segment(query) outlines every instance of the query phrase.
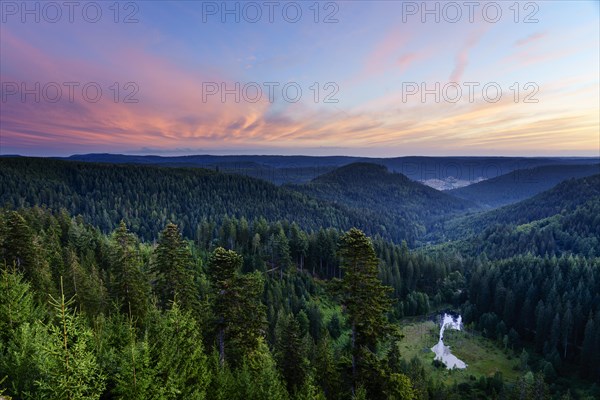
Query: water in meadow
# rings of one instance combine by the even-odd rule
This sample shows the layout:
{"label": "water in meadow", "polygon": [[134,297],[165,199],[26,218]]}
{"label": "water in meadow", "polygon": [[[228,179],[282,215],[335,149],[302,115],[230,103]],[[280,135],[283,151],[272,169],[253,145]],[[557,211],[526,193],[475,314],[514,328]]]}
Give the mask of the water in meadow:
{"label": "water in meadow", "polygon": [[451,353],[449,346],[444,345],[443,339],[444,331],[447,329],[462,330],[462,318],[460,315],[454,316],[450,314],[444,313],[441,319],[441,325],[438,343],[430,349],[435,353],[435,360],[438,360],[445,364],[448,369],[458,368],[459,369],[463,369],[467,367],[467,364]]}

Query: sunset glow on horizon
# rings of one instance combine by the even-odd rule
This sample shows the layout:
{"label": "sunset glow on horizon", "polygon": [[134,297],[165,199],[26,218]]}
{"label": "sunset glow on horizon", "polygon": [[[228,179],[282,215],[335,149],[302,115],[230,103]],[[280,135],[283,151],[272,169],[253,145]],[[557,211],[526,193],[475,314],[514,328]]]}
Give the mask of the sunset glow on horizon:
{"label": "sunset glow on horizon", "polygon": [[0,154],[55,156],[100,152],[139,154],[282,154],[378,156],[440,155],[600,156],[599,6],[597,1],[483,2],[471,10],[460,1],[450,8],[446,2],[428,2],[430,9],[421,11],[422,2],[272,2],[272,9],[263,2],[84,2],[72,11],[59,0],[52,8],[41,2],[2,2],[0,26]]}

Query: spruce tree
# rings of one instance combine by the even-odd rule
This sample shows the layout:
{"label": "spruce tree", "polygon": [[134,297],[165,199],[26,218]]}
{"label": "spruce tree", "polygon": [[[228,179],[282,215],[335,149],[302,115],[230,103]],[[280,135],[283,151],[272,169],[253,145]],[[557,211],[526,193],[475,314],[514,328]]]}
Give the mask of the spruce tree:
{"label": "spruce tree", "polygon": [[[158,315],[157,311],[151,317],[154,322],[149,331],[149,338],[151,338],[150,359],[150,365],[154,365],[154,382],[151,393],[157,398],[170,399],[195,399],[200,400],[206,398],[206,392],[210,379],[210,372],[208,368],[208,360],[203,350],[201,330],[190,311],[183,310],[175,300],[163,315]],[[143,362],[139,366],[146,368]]]}
{"label": "spruce tree", "polygon": [[35,381],[40,378],[39,363],[39,352],[43,347],[46,334],[38,320],[42,315],[40,310],[36,305],[30,283],[24,280],[21,274],[14,270],[3,268],[0,272],[0,380],[7,378],[4,382],[7,388],[7,393],[17,398],[24,398],[36,392]]}
{"label": "spruce tree", "polygon": [[141,269],[141,258],[139,252],[139,243],[136,237],[128,231],[125,221],[121,221],[120,225],[113,233],[111,240],[111,262],[110,266],[111,278],[111,288],[112,294],[120,305],[123,313],[135,319],[144,317],[148,306],[147,304],[150,288],[145,275]]}
{"label": "spruce tree", "polygon": [[238,364],[244,354],[248,354],[257,348],[259,341],[263,336],[266,323],[266,310],[261,301],[264,288],[264,281],[260,273],[239,274],[242,262],[241,257],[233,251],[224,249],[220,247],[213,252],[209,260],[209,277],[213,286],[214,300],[214,312],[216,316],[217,338],[221,362],[229,361],[234,365]]}
{"label": "spruce tree", "polygon": [[199,307],[198,302],[198,296],[195,281],[195,272],[192,267],[192,263],[191,254],[187,243],[183,238],[179,229],[175,224],[169,223],[163,231],[159,239],[158,244],[154,252],[155,256],[152,270],[155,275],[156,281],[155,290],[157,294],[160,306],[164,309],[177,297],[177,301],[183,308],[197,311]]}
{"label": "spruce tree", "polygon": [[371,373],[375,363],[368,362],[373,358],[377,343],[393,330],[386,316],[391,307],[391,301],[388,295],[393,289],[383,285],[378,277],[378,261],[372,244],[368,237],[360,230],[353,228],[342,237],[339,252],[341,259],[341,264],[344,274],[341,284],[340,296],[346,311],[351,329],[352,369],[353,384],[354,388],[358,383],[369,384],[365,380]]}
{"label": "spruce tree", "polygon": [[309,371],[309,364],[304,349],[300,327],[297,318],[291,314],[287,314],[280,317],[278,321],[278,327],[276,349],[276,359],[282,375],[286,382],[289,393],[296,393],[305,383],[308,377]]}

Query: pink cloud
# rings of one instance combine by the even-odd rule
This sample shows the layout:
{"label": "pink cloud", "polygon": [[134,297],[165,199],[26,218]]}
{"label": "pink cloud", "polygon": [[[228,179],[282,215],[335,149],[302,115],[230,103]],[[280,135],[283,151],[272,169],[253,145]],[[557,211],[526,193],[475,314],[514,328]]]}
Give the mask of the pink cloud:
{"label": "pink cloud", "polygon": [[524,46],[537,41],[547,36],[548,35],[544,32],[538,32],[530,35],[524,38],[518,40],[513,44],[516,46]]}
{"label": "pink cloud", "polygon": [[451,74],[449,80],[451,82],[462,82],[462,77],[467,66],[469,61],[469,54],[472,49],[476,46],[484,34],[486,30],[480,28],[469,35],[457,54],[455,60],[455,65],[454,69]]}

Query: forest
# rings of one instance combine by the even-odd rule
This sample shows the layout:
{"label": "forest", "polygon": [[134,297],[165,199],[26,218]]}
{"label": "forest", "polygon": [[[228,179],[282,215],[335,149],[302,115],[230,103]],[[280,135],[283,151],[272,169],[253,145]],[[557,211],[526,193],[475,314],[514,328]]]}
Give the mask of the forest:
{"label": "forest", "polygon": [[[362,164],[329,173],[304,188],[280,187],[256,179],[206,170],[78,163],[53,160],[0,159],[0,188],[0,395],[14,399],[549,399],[592,399],[600,395],[600,331],[599,176],[569,180],[526,201],[481,213],[470,203]],[[512,380],[499,373],[477,376],[450,385],[436,380],[422,357],[405,357],[401,327],[410,321],[430,318],[445,309],[459,312],[467,328],[520,363]],[[350,182],[366,172],[386,175],[370,192],[354,193]],[[421,210],[410,201],[395,214],[390,207],[404,195],[428,200],[431,212]],[[455,240],[449,227],[462,229]],[[366,208],[390,212],[368,214]]]}

